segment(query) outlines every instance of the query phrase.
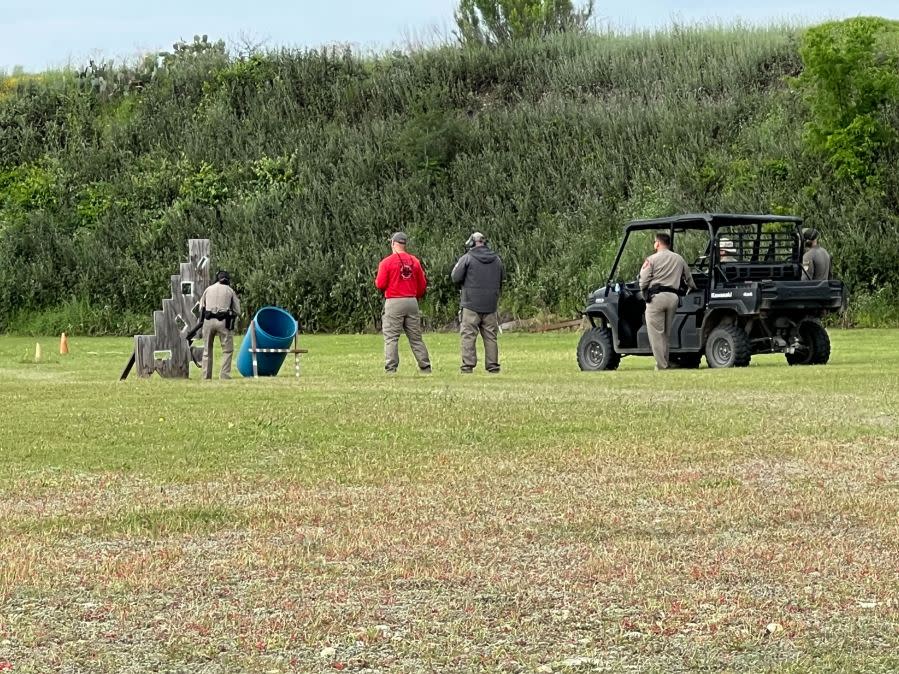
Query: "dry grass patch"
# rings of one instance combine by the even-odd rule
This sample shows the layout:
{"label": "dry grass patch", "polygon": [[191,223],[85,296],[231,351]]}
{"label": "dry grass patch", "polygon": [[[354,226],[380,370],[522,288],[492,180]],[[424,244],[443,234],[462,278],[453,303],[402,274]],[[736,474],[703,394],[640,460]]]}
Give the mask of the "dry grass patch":
{"label": "dry grass patch", "polygon": [[[308,374],[319,394],[300,409],[268,400],[297,393],[290,383],[223,389],[252,445],[199,440],[197,469],[174,470],[125,446],[130,468],[114,467],[115,441],[65,461],[41,429],[25,430],[23,443],[40,436],[47,468],[28,452],[11,454],[22,474],[9,482],[0,503],[0,528],[9,545],[0,550],[0,656],[23,672],[68,671],[476,672],[756,670],[892,671],[899,646],[899,518],[897,512],[899,436],[878,420],[897,399],[874,371],[860,379],[838,361],[814,374],[831,376],[797,418],[781,389],[773,401],[764,391],[797,369],[760,367],[740,373],[692,372],[665,379],[638,367],[602,378],[539,372],[462,383],[447,375],[385,383],[378,375],[340,385],[328,371]],[[145,432],[148,446],[163,444],[180,426],[145,429],[166,402],[152,398],[178,386],[162,381],[133,400],[120,395],[121,438]],[[567,343],[550,337],[520,343],[538,359],[553,360]],[[627,405],[603,415],[602,399],[616,399],[615,386],[628,391]],[[28,382],[19,394],[28,400],[49,392]],[[822,425],[837,402],[844,425]],[[405,394],[411,405],[394,415],[391,406]],[[721,387],[726,393],[696,389],[696,382]],[[503,406],[481,411],[487,405],[495,393]],[[663,391],[641,397],[649,383]],[[176,447],[165,454],[187,462]]]}

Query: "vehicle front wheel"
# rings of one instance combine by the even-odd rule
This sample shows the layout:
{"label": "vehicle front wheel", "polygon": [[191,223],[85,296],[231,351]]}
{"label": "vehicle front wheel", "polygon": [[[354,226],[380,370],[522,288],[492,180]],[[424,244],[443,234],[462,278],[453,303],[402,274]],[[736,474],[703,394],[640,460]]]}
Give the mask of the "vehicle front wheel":
{"label": "vehicle front wheel", "polygon": [[745,367],[749,365],[751,358],[751,346],[748,336],[744,330],[734,325],[716,327],[710,334],[706,343],[705,351],[707,364],[711,368]]}
{"label": "vehicle front wheel", "polygon": [[799,326],[799,345],[795,352],[785,354],[787,361],[790,365],[803,365],[826,364],[829,359],[831,348],[829,336],[824,327],[816,321],[809,320],[802,322]]}
{"label": "vehicle front wheel", "polygon": [[621,355],[614,351],[611,331],[604,327],[597,327],[587,330],[582,336],[577,347],[577,357],[579,366],[582,371],[616,370],[620,363]]}

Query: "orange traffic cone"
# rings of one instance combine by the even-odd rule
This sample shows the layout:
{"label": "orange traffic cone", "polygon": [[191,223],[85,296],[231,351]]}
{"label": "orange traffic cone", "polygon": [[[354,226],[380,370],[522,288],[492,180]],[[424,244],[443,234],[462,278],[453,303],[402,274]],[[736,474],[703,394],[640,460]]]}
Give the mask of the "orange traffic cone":
{"label": "orange traffic cone", "polygon": [[69,353],[69,349],[68,340],[67,336],[65,332],[62,332],[60,338],[59,351],[60,355],[65,355]]}

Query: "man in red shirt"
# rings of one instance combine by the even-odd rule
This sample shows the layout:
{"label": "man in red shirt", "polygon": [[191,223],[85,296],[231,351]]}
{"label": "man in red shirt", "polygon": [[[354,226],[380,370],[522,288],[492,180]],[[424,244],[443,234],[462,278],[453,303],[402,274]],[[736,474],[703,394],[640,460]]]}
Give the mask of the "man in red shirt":
{"label": "man in red shirt", "polygon": [[422,266],[416,257],[406,252],[407,237],[405,233],[397,232],[390,239],[392,254],[381,260],[374,285],[385,295],[384,311],[382,317],[382,330],[385,342],[385,369],[387,373],[395,373],[399,364],[398,339],[404,331],[422,373],[431,373],[431,367],[428,351],[422,339],[421,322],[418,301],[425,294],[427,282]]}

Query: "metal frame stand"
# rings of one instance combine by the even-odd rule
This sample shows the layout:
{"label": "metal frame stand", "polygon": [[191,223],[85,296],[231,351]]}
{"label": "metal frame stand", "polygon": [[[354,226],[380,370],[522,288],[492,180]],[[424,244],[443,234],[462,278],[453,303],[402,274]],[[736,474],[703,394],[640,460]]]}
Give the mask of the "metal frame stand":
{"label": "metal frame stand", "polygon": [[293,349],[257,349],[256,330],[255,320],[252,320],[250,326],[249,333],[250,331],[251,346],[250,351],[252,358],[253,378],[258,378],[258,366],[257,353],[290,353],[294,354],[295,364],[295,376],[298,380],[300,376],[300,354],[308,353],[308,349],[300,349],[298,346],[298,331],[294,337]]}

